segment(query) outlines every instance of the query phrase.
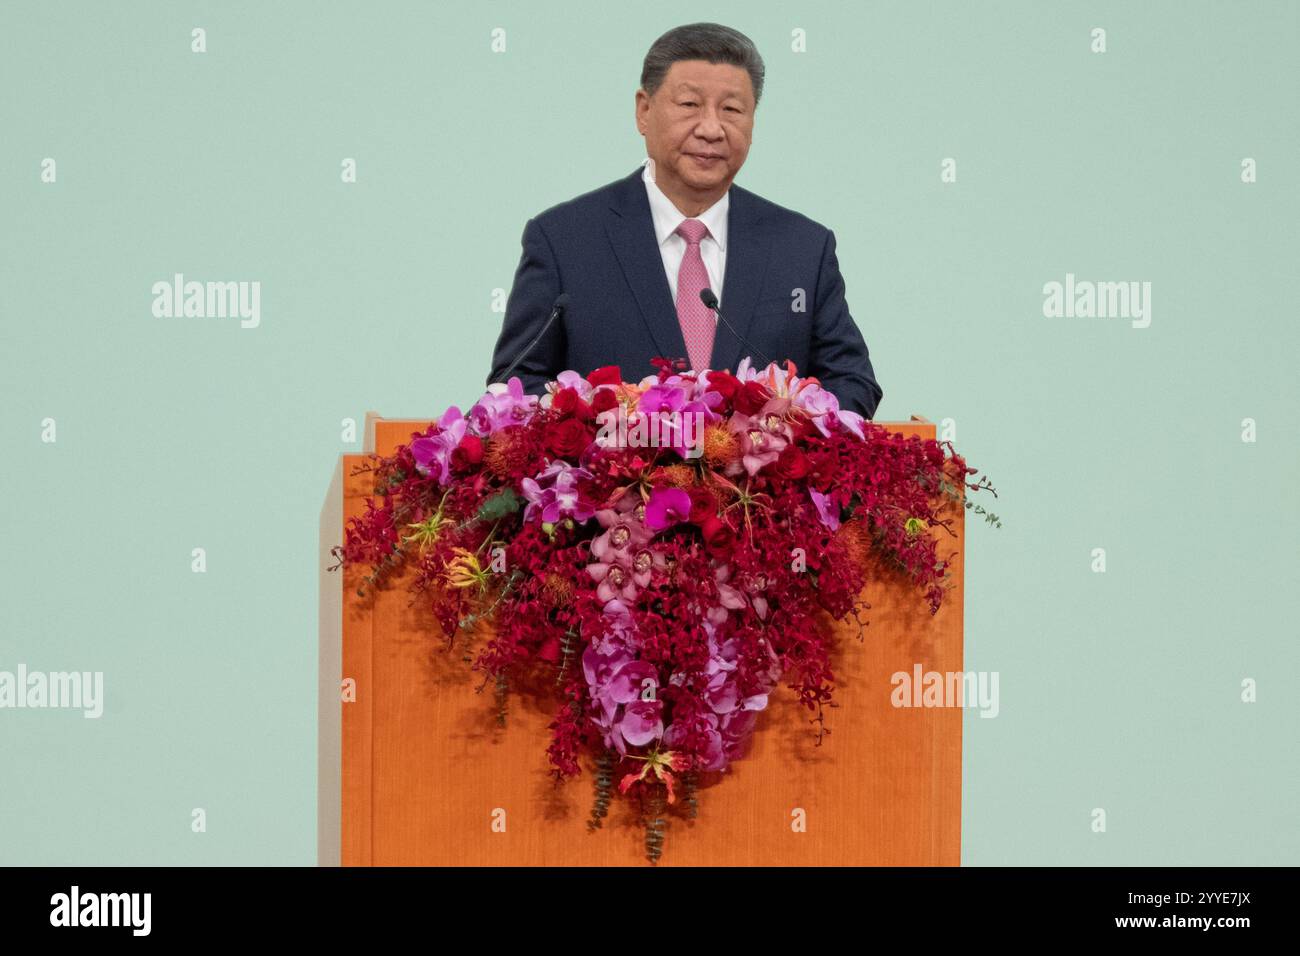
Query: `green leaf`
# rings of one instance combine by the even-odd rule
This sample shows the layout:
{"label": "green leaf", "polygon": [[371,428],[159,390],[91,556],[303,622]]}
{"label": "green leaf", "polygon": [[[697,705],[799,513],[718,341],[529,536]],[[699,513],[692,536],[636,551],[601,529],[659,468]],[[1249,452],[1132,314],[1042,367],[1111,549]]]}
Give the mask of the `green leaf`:
{"label": "green leaf", "polygon": [[475,520],[482,521],[495,521],[517,512],[523,504],[523,499],[510,488],[506,488],[486,500],[475,514]]}

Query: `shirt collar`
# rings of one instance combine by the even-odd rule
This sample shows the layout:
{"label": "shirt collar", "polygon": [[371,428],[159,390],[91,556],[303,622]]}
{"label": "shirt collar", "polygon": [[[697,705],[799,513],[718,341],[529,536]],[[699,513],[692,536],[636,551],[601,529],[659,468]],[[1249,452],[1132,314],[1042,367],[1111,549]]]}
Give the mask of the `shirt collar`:
{"label": "shirt collar", "polygon": [[[658,244],[662,246],[686,218],[656,184],[650,173],[652,162],[648,157],[644,163],[642,177],[646,187]],[[718,244],[722,251],[726,252],[729,199],[730,189],[724,195],[700,215],[693,217],[706,225],[710,235]]]}

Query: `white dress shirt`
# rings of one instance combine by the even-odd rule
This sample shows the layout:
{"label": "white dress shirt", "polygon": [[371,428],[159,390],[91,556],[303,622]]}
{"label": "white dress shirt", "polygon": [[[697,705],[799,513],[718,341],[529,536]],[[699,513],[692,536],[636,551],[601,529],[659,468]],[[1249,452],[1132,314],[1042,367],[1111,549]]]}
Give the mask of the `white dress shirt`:
{"label": "white dress shirt", "polygon": [[655,183],[652,173],[653,163],[648,157],[644,164],[643,175],[657,240],[661,254],[670,292],[675,304],[677,291],[677,279],[686,249],[686,240],[674,231],[687,218],[697,219],[708,228],[708,234],[700,241],[700,253],[713,292],[721,304],[723,293],[722,284],[725,273],[729,195],[729,191],[699,216],[686,217]]}

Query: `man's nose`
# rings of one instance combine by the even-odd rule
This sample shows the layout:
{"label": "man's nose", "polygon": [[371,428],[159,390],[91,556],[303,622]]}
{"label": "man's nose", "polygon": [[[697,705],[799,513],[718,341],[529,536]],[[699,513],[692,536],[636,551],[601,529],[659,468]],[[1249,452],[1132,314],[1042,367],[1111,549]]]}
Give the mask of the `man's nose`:
{"label": "man's nose", "polygon": [[695,129],[695,134],[704,140],[715,141],[722,139],[725,135],[724,128],[715,110],[705,109],[700,118]]}

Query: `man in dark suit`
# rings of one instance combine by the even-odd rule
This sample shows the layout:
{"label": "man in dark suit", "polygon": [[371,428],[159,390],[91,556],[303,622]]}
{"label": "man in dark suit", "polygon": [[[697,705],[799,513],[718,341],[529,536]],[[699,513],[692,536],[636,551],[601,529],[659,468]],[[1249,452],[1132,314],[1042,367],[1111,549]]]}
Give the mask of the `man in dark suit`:
{"label": "man in dark suit", "polygon": [[[618,365],[629,382],[653,373],[653,358],[681,359],[682,368],[734,370],[747,355],[755,366],[792,360],[800,375],[815,376],[847,409],[872,418],[882,395],[862,336],[847,307],[833,232],[808,218],[732,184],[748,153],[765,68],[750,39],[728,27],[705,23],[678,27],[658,39],[647,54],[636,99],[636,120],[647,146],[648,160],[628,176],[542,212],[525,225],[520,259],[487,381],[501,381],[512,363],[527,393],[540,394],[544,384],[568,368],[583,374],[605,365]],[[561,292],[568,295],[563,311],[542,331]],[[700,298],[705,287],[716,296],[722,320]]]}

